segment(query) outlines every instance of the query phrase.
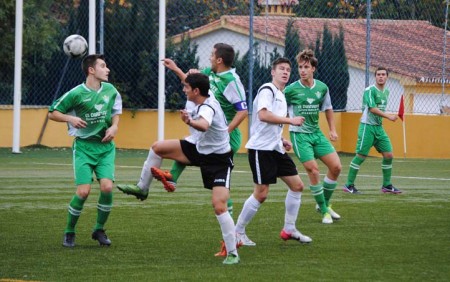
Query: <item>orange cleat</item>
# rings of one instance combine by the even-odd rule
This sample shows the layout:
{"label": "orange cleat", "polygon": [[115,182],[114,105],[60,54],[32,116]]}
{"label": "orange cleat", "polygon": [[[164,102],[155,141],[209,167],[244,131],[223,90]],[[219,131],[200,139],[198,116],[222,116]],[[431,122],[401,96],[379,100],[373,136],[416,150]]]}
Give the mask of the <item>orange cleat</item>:
{"label": "orange cleat", "polygon": [[173,178],[169,171],[164,171],[156,167],[152,167],[151,170],[152,175],[158,180],[161,181],[164,187],[167,192],[174,192],[176,188],[176,184],[173,180]]}
{"label": "orange cleat", "polygon": [[[228,254],[227,253],[226,247],[224,242],[222,239],[221,243],[221,247],[220,251],[215,254],[215,256],[222,257],[227,257]],[[242,246],[242,242],[237,242],[236,247],[236,248],[240,248],[238,247]]]}

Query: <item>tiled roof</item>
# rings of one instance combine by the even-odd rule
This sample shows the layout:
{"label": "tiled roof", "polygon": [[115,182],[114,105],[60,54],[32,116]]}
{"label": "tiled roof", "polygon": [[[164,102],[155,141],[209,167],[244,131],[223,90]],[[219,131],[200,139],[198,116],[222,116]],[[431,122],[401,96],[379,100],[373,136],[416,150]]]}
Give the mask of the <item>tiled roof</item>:
{"label": "tiled roof", "polygon": [[[442,83],[442,77],[444,37],[444,30],[434,26],[425,21],[405,20],[371,20],[371,67],[385,66],[393,73],[410,78],[417,82]],[[324,25],[327,24],[330,31],[334,34],[338,34],[340,25],[342,25],[344,32],[346,54],[350,64],[364,66],[366,61],[366,19],[334,19],[312,18],[291,18],[295,21],[294,25],[299,32],[301,41],[307,46],[315,43],[318,34],[322,34]],[[264,39],[282,46],[284,42],[286,27],[289,18],[281,16],[255,16],[253,26],[255,38]],[[222,16],[221,19],[189,32],[192,38],[222,28],[249,35],[249,16]],[[446,72],[445,82],[450,83],[448,76],[450,72],[450,51],[447,51],[446,60]],[[450,32],[447,32],[447,38],[450,38]]]}

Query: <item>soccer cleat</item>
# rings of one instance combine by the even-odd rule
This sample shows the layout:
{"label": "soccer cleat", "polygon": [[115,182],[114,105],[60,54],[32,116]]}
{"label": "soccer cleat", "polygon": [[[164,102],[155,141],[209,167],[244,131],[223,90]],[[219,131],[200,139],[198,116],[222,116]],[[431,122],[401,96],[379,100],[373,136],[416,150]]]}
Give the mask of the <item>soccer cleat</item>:
{"label": "soccer cleat", "polygon": [[280,232],[280,236],[284,241],[289,240],[296,240],[302,243],[308,243],[312,242],[312,239],[308,236],[304,235],[297,230],[293,231],[295,232],[290,233],[286,232],[284,229]]}
{"label": "soccer cleat", "polygon": [[176,188],[176,184],[173,180],[173,178],[169,171],[164,171],[156,167],[151,167],[151,172],[154,177],[158,180],[161,181],[164,187],[167,192],[174,192]]}
{"label": "soccer cleat", "polygon": [[330,214],[330,212],[329,214],[328,212],[324,214],[322,219],[322,223],[327,224],[332,224],[333,222],[333,220]]}
{"label": "soccer cleat", "polygon": [[93,240],[97,240],[99,242],[100,246],[109,246],[111,245],[111,241],[108,238],[104,230],[102,229],[97,229],[99,230],[95,230],[92,234],[92,238]]}
{"label": "soccer cleat", "polygon": [[75,233],[73,232],[69,232],[64,234],[64,237],[62,245],[65,247],[67,247],[71,248],[75,247]]}
{"label": "soccer cleat", "polygon": [[[215,256],[225,257],[227,256],[227,252],[225,243],[222,239],[221,243],[221,247],[220,251],[215,254]],[[242,243],[238,242],[237,241],[236,246],[237,250],[241,245],[242,247]]]}
{"label": "soccer cleat", "polygon": [[381,191],[384,193],[398,194],[402,193],[402,191],[395,187],[391,184],[390,185],[384,186],[382,186]]}
{"label": "soccer cleat", "polygon": [[343,191],[348,193],[355,194],[359,194],[363,193],[356,189],[357,188],[353,185],[355,184],[351,184],[349,185],[345,184],[343,188]]}
{"label": "soccer cleat", "polygon": [[249,239],[247,235],[244,233],[236,233],[236,240],[237,244],[239,244],[245,246],[255,246],[256,244],[256,243]]}
{"label": "soccer cleat", "polygon": [[342,217],[334,211],[331,207],[331,204],[328,208],[328,212],[331,216],[333,220],[338,220]]}
{"label": "soccer cleat", "polygon": [[240,261],[239,255],[235,255],[231,253],[228,253],[226,258],[223,262],[223,264],[230,265],[234,264],[238,264]]}
{"label": "soccer cleat", "polygon": [[[332,205],[328,206],[328,213],[332,216],[330,217],[334,220],[338,220],[342,217],[334,211],[331,207],[331,206]],[[318,204],[316,204],[316,210],[317,212],[321,212],[321,210]]]}
{"label": "soccer cleat", "polygon": [[148,196],[148,189],[147,191],[143,191],[141,188],[136,185],[120,184],[116,186],[118,187],[117,188],[124,193],[129,195],[133,195],[137,197],[136,198],[142,201],[146,200]]}

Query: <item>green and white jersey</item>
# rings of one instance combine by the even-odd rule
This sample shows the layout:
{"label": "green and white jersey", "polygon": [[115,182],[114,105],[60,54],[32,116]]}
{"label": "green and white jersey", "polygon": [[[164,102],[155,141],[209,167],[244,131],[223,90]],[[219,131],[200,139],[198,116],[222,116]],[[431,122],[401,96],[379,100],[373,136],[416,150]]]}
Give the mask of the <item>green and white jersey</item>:
{"label": "green and white jersey", "polygon": [[332,106],[328,88],[326,84],[318,80],[314,79],[313,86],[310,88],[302,84],[300,80],[296,81],[285,88],[285,94],[288,107],[288,112],[290,117],[302,116],[306,119],[301,126],[290,125],[288,131],[306,133],[313,133],[320,131],[319,122],[319,112],[334,108]]}
{"label": "green and white jersey", "polygon": [[112,117],[122,113],[122,99],[116,88],[112,84],[103,82],[99,90],[95,91],[90,89],[83,83],[72,89],[53,102],[49,109],[49,112],[58,111],[64,114],[68,114],[79,117],[88,123],[85,128],[76,129],[69,124],[69,135],[82,139],[101,140],[104,136],[106,131],[112,124]]}
{"label": "green and white jersey", "polygon": [[385,89],[382,91],[378,89],[375,85],[371,85],[365,89],[363,96],[362,111],[362,116],[360,120],[361,123],[372,125],[382,125],[382,117],[372,113],[368,110],[371,108],[375,108],[375,107],[379,109],[383,112],[385,112],[389,95],[389,90]]}
{"label": "green and white jersey", "polygon": [[203,74],[208,75],[210,83],[210,90],[214,95],[216,99],[219,103],[226,117],[228,123],[230,123],[235,116],[238,111],[247,110],[247,107],[245,91],[239,76],[236,73],[234,69],[220,73],[214,73],[210,68],[206,68],[201,71]]}

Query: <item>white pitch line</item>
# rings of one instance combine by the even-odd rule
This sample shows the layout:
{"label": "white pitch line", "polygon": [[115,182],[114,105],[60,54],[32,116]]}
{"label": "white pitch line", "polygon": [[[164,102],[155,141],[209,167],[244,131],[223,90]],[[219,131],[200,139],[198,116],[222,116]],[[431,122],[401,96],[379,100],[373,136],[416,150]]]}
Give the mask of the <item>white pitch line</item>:
{"label": "white pitch line", "polygon": [[[402,176],[392,176],[392,178],[407,179],[427,180],[446,181],[450,181],[450,178],[440,178],[422,177]],[[33,164],[43,165],[64,166],[72,166],[72,164],[52,163],[37,163],[37,162]],[[358,174],[358,177],[378,178],[382,178],[382,175],[368,175]],[[116,167],[121,168],[133,168],[140,169],[143,167],[141,166],[134,166],[116,165]],[[233,173],[251,173],[251,171],[233,170]],[[301,175],[305,176],[308,174],[304,173],[298,173]],[[340,177],[347,176],[346,174],[341,174]],[[193,170],[198,168],[189,168]]]}

